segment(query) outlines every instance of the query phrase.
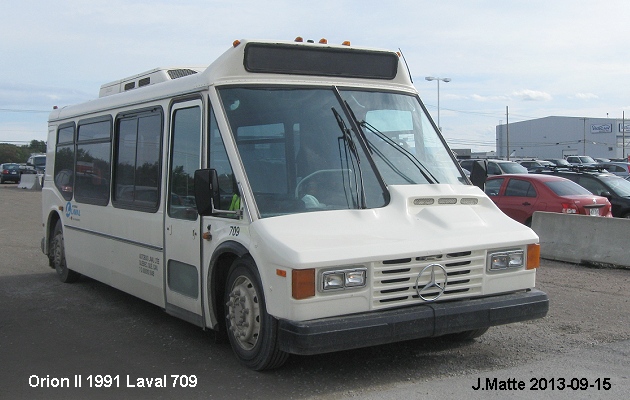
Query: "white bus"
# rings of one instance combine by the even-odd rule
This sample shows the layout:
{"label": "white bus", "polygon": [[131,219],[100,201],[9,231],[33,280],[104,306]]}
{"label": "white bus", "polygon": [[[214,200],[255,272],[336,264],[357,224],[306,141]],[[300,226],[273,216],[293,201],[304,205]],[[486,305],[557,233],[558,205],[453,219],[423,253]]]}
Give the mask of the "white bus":
{"label": "white bus", "polygon": [[421,101],[397,52],[297,40],[293,42],[239,41],[207,68],[190,67],[153,70],[102,86],[98,100],[53,110],[49,118],[47,161],[43,191],[43,250],[62,282],[74,282],[83,274],[157,305],[171,315],[226,335],[240,363],[255,370],[280,367],[290,354],[318,354],[432,336],[468,339],[481,335],[491,326],[543,317],[549,308],[546,294],[534,288],[539,258],[538,238],[533,231],[507,217],[463,173]]}

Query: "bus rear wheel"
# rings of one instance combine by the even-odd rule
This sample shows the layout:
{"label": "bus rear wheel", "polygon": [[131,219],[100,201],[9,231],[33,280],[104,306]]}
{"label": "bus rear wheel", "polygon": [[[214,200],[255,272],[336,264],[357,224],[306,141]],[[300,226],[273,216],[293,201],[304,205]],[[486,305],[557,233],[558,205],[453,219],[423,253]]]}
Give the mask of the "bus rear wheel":
{"label": "bus rear wheel", "polygon": [[277,368],[283,365],[288,358],[288,354],[279,348],[277,337],[277,320],[267,313],[261,281],[254,262],[248,258],[238,258],[232,265],[227,279],[224,299],[227,333],[232,349],[241,363],[251,369],[258,371]]}
{"label": "bus rear wheel", "polygon": [[66,283],[71,283],[75,282],[80,278],[80,274],[69,269],[66,264],[64,244],[63,230],[61,222],[58,220],[53,233],[53,237],[51,242],[52,260],[53,265],[61,282]]}

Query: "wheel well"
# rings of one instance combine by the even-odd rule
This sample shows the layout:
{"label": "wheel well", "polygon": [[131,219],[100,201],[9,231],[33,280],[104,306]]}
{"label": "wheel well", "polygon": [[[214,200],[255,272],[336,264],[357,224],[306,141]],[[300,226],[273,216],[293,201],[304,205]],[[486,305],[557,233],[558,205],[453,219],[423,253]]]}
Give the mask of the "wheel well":
{"label": "wheel well", "polygon": [[223,302],[225,291],[225,287],[230,267],[239,256],[235,253],[231,252],[224,252],[217,258],[211,267],[212,269],[209,288],[211,291],[211,302],[214,314],[217,320],[218,326],[218,331],[225,332],[226,328],[224,317],[224,306]]}
{"label": "wheel well", "polygon": [[50,212],[48,219],[48,222],[46,228],[46,253],[50,259],[50,246],[52,238],[53,238],[54,230],[57,224],[61,219],[58,213],[54,212]]}

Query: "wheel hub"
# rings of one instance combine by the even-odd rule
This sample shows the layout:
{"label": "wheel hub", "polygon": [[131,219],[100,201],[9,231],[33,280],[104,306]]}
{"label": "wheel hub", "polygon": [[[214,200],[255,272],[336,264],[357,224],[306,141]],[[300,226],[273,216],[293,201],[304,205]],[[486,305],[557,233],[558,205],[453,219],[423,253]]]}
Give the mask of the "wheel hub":
{"label": "wheel hub", "polygon": [[228,327],[239,346],[246,350],[251,350],[256,344],[259,336],[260,326],[260,312],[258,298],[255,288],[251,281],[247,277],[241,276],[235,280],[226,305],[228,308],[227,321],[228,319]]}

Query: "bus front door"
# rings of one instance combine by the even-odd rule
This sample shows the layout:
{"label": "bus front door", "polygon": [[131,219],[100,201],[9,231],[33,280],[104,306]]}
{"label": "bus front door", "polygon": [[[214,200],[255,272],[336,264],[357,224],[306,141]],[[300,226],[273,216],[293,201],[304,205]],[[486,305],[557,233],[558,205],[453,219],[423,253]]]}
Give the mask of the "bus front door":
{"label": "bus front door", "polygon": [[202,308],[201,279],[201,268],[200,219],[194,203],[194,172],[201,167],[201,138],[203,122],[203,106],[200,100],[174,103],[171,110],[169,163],[165,223],[165,254],[166,264],[165,289],[166,311],[171,314],[200,326],[204,325]]}

